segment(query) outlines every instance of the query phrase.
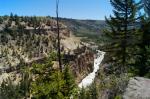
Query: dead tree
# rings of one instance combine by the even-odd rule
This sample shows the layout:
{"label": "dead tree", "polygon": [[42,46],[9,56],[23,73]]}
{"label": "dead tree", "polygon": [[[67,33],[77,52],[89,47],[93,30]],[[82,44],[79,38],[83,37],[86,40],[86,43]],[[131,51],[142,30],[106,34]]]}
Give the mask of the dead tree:
{"label": "dead tree", "polygon": [[58,45],[57,43],[58,51],[58,58],[60,71],[62,72],[62,67],[61,58],[61,54],[60,41],[60,32],[59,19],[59,14],[58,16],[59,12],[58,9],[59,11],[59,0],[56,0],[56,13],[57,27],[57,35]]}

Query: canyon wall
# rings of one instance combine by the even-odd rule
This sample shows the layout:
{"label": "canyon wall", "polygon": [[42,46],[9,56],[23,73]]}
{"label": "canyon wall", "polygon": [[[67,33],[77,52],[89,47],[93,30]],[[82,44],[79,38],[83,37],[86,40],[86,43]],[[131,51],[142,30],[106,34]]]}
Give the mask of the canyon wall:
{"label": "canyon wall", "polygon": [[[42,62],[45,58],[49,56],[49,53],[53,51],[57,51],[57,32],[56,21],[52,19],[48,19],[41,21],[37,24],[34,24],[34,22],[26,21],[20,21],[20,23],[16,23],[16,21],[13,21],[9,19],[5,21],[1,24],[0,25],[1,29],[0,32],[0,72],[6,72],[12,74],[11,72],[12,72],[16,71],[20,69],[22,65],[22,63],[26,63],[24,64],[29,65],[34,62],[38,62],[38,63]],[[81,44],[80,38],[74,36],[67,26],[66,26],[62,23],[60,23],[60,29],[61,47],[61,51],[63,55],[65,53],[66,60],[64,57],[63,61],[67,61],[71,67],[72,72],[76,79],[76,82],[79,83],[88,73],[92,72],[93,68],[94,58],[94,53],[86,48],[82,43]]]}

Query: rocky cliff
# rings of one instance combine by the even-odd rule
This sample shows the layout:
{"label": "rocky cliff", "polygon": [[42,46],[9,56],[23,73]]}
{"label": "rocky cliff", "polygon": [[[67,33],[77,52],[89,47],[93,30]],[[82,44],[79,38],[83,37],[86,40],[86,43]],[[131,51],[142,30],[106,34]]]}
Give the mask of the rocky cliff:
{"label": "rocky cliff", "polygon": [[76,52],[76,53],[73,60],[71,62],[70,60],[71,69],[76,78],[76,82],[78,83],[86,76],[88,76],[86,75],[93,71],[94,59],[94,53],[92,51],[88,50],[87,49],[83,47],[84,48],[78,49],[79,53]]}

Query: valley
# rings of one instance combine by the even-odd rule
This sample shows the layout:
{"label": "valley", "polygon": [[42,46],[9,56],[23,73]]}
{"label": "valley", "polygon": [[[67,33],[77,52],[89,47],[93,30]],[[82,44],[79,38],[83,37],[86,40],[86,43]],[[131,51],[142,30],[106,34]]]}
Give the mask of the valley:
{"label": "valley", "polygon": [[[15,20],[8,17],[0,26],[1,28],[0,36],[1,40],[0,45],[1,46],[0,53],[1,58],[0,59],[0,72],[5,74],[1,77],[1,81],[8,76],[15,76],[15,74],[20,75],[16,72],[19,72],[21,68],[25,68],[24,67],[29,65],[30,66],[34,63],[42,63],[49,55],[49,53],[58,51],[57,50],[57,44],[56,37],[57,39],[56,28],[56,21],[50,18],[30,17],[25,18],[17,17],[16,17],[19,22],[18,24]],[[82,37],[77,37],[74,35],[75,31],[71,31],[73,30],[61,22],[60,25],[61,31],[60,29],[61,37],[61,53],[65,56],[63,60],[66,62],[69,62],[70,65],[73,73],[76,78],[76,82],[78,82],[78,83],[87,75],[93,70],[94,58],[94,53],[89,46],[91,46],[87,43],[85,43],[81,41]],[[59,68],[58,65],[57,60],[54,60],[54,68]],[[34,20],[31,25],[30,20]],[[28,18],[29,22],[27,20]],[[85,47],[87,46],[88,48]]]}
{"label": "valley", "polygon": [[[112,27],[113,23],[107,21],[101,20],[85,20],[73,19],[61,18],[60,17],[58,26],[57,26],[57,20],[55,17],[23,16],[19,16],[11,14],[10,16],[1,16],[0,31],[0,99],[6,99],[12,95],[13,99],[48,99],[52,96],[52,99],[70,99],[68,98],[77,99],[122,99],[122,97],[125,99],[132,99],[131,97],[134,96],[133,99],[137,98],[138,92],[141,92],[140,97],[144,94],[145,98],[149,97],[149,89],[142,85],[144,84],[148,84],[149,80],[149,67],[141,67],[149,64],[149,47],[147,47],[148,44],[145,40],[145,34],[141,35],[141,26],[139,22],[136,22],[133,27],[129,27],[130,32],[135,33],[137,38],[134,38],[134,34],[129,36],[128,40],[124,39],[124,36],[122,28],[118,28],[118,32],[120,30],[122,34],[118,34],[115,29],[117,29]],[[58,53],[58,27],[59,25],[61,60],[62,71],[59,64]],[[144,31],[148,32],[149,23],[145,25],[142,29],[147,29]],[[111,34],[113,30],[117,34]],[[127,48],[124,48],[126,43]],[[146,47],[142,44],[147,44]],[[147,37],[146,40],[150,40]],[[143,66],[143,60],[145,63]],[[144,90],[143,94],[141,90]],[[137,43],[138,39],[140,42]],[[129,54],[129,56],[125,55]],[[125,66],[123,65],[128,64]],[[135,28],[136,26],[137,30]]]}

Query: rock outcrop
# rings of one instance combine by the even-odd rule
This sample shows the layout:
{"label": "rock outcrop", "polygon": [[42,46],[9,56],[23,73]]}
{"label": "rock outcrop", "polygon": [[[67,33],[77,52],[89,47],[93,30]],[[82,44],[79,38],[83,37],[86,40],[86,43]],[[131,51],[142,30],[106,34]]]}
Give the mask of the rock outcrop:
{"label": "rock outcrop", "polygon": [[150,79],[139,77],[134,77],[136,78],[131,78],[128,84],[128,87],[127,87],[125,92],[123,96],[123,99],[150,99]]}
{"label": "rock outcrop", "polygon": [[[89,50],[86,49],[85,51],[84,49],[82,53],[80,52],[80,54],[76,54],[73,61],[70,61],[71,69],[73,73],[76,78],[76,82],[78,83],[86,76],[93,71],[94,57],[94,53]],[[79,50],[81,51],[82,49]]]}

